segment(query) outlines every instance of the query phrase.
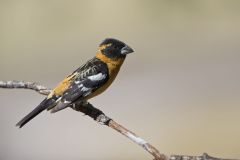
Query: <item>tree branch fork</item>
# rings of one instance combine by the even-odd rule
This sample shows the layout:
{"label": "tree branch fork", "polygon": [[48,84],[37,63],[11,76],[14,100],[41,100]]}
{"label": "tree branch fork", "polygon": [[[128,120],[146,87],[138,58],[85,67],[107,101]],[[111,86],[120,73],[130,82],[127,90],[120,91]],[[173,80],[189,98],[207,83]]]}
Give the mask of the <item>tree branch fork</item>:
{"label": "tree branch fork", "polygon": [[[159,152],[154,146],[147,142],[142,138],[135,134],[135,133],[124,127],[112,119],[107,116],[100,110],[96,108],[91,104],[89,102],[83,103],[79,101],[78,101],[68,107],[70,107],[76,111],[82,112],[83,113],[92,118],[97,122],[101,124],[105,125],[111,128],[120,133],[132,141],[140,146],[154,157],[154,160],[225,160],[222,158],[217,158],[207,155],[209,154],[204,153],[203,155],[199,156],[174,155],[172,155],[168,156]],[[48,95],[51,91],[52,90],[42,85],[35,82],[19,81],[0,81],[0,88],[12,89],[19,88],[34,90],[40,94],[44,95]]]}

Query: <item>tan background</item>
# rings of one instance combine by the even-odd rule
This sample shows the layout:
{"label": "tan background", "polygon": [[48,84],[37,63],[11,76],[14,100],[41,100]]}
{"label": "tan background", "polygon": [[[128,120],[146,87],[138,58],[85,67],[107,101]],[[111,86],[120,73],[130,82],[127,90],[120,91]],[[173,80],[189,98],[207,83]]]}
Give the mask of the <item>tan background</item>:
{"label": "tan background", "polygon": [[[113,37],[121,39],[135,49],[135,53],[128,57],[116,81],[106,93],[90,101],[114,119],[137,133],[153,144],[162,152],[168,154],[183,154],[198,155],[204,152],[221,157],[240,158],[240,44],[240,1],[221,0],[181,1],[176,0],[168,1],[133,0],[117,1],[112,0],[78,1],[48,0],[50,1],[34,0],[13,1],[0,0],[0,80],[30,80],[39,82],[49,87],[53,87],[65,76],[94,55],[98,44],[106,37]],[[30,90],[8,90],[0,89],[0,160],[63,160],[67,159],[76,160],[82,159],[87,160],[98,159],[102,160],[119,159],[152,159],[147,153],[124,137],[109,128],[97,124],[89,118],[70,109],[54,114],[44,112],[21,130],[17,129],[14,125],[44,98],[40,95]]]}

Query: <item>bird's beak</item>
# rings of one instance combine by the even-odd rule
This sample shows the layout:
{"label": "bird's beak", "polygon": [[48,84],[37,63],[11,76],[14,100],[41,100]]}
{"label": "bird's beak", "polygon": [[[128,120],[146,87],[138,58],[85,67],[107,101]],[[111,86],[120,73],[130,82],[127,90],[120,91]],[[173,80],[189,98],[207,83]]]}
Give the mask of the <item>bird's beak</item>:
{"label": "bird's beak", "polygon": [[121,54],[125,55],[131,53],[135,51],[130,47],[126,45],[126,46],[121,49]]}

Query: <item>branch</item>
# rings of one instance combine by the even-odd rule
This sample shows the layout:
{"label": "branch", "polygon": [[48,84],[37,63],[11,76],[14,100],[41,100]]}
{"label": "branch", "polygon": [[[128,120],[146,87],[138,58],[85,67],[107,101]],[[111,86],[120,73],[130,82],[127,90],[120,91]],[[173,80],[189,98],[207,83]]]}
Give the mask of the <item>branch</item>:
{"label": "branch", "polygon": [[39,84],[35,82],[31,82],[19,81],[0,81],[0,88],[5,88],[12,89],[16,88],[31,89],[36,91],[41,94],[46,95],[48,95],[49,94],[51,90],[42,85]]}
{"label": "branch", "polygon": [[76,102],[72,107],[74,110],[79,111],[84,113],[95,120],[101,124],[107,125],[109,127],[117,131],[131,140],[142,147],[152,155],[154,156],[155,160],[167,160],[168,158],[164,155],[159,153],[159,151],[153,146],[140,137],[136,135],[136,134],[122,126],[107,116],[100,110],[96,108],[91,104],[89,102],[85,103],[84,104],[80,102]]}
{"label": "branch", "polygon": [[[218,158],[210,156],[206,153],[202,153],[204,154],[200,156],[193,156],[179,155],[171,155],[170,159],[168,160],[234,160],[234,159],[228,159]],[[235,160],[238,160],[236,158]]]}
{"label": "branch", "polygon": [[[201,156],[197,156],[175,155],[170,155],[172,156],[168,157],[165,155],[160,153],[156,148],[134,133],[116,122],[107,116],[100,110],[96,108],[91,104],[88,102],[82,103],[84,102],[78,101],[68,107],[70,107],[75,110],[83,113],[87,115],[92,118],[99,123],[107,126],[115,130],[128,138],[137,144],[142,147],[154,157],[154,160],[223,160],[225,159],[212,157],[205,153]],[[41,94],[46,95],[48,95],[51,91],[51,90],[42,85],[39,84],[34,82],[14,81],[0,81],[0,88],[6,88],[10,89],[17,88],[21,88],[34,90]]]}

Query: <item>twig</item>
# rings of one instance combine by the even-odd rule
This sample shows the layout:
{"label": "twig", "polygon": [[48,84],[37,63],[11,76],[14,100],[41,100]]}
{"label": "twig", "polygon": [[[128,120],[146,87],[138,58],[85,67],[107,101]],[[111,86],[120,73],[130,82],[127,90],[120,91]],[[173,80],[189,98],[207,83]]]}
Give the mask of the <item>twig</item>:
{"label": "twig", "polygon": [[36,91],[41,94],[46,95],[48,95],[49,94],[51,90],[42,85],[39,84],[35,82],[31,82],[19,81],[0,81],[0,88],[5,88],[12,89],[16,88],[31,89]]}
{"label": "twig", "polygon": [[[204,154],[200,156],[193,156],[179,155],[171,155],[169,160],[234,160],[234,159],[228,159],[218,158],[210,156],[206,153],[202,153]],[[235,160],[238,160],[236,158]]]}
{"label": "twig", "polygon": [[[83,103],[83,102],[78,101],[70,105],[71,108],[75,110],[83,113],[94,119],[96,121],[101,124],[107,125],[109,127],[117,131],[131,140],[142,147],[151,154],[154,158],[154,160],[228,160],[226,159],[212,157],[205,153],[201,156],[196,156],[176,155],[170,155],[172,156],[168,157],[165,155],[160,153],[156,148],[134,133],[116,122],[107,116],[100,110],[96,108],[91,104],[88,102]],[[0,88],[18,88],[31,89],[36,91],[41,94],[46,95],[48,95],[51,91],[51,90],[42,85],[39,84],[34,82],[14,81],[0,81]]]}
{"label": "twig", "polygon": [[140,137],[138,136],[134,133],[122,126],[116,122],[112,120],[111,120],[108,125],[110,127],[113,129],[117,130],[119,132],[134,142],[141,146],[147,151],[154,156],[155,160],[165,160],[169,159],[163,154],[160,154],[158,150],[153,146]]}

